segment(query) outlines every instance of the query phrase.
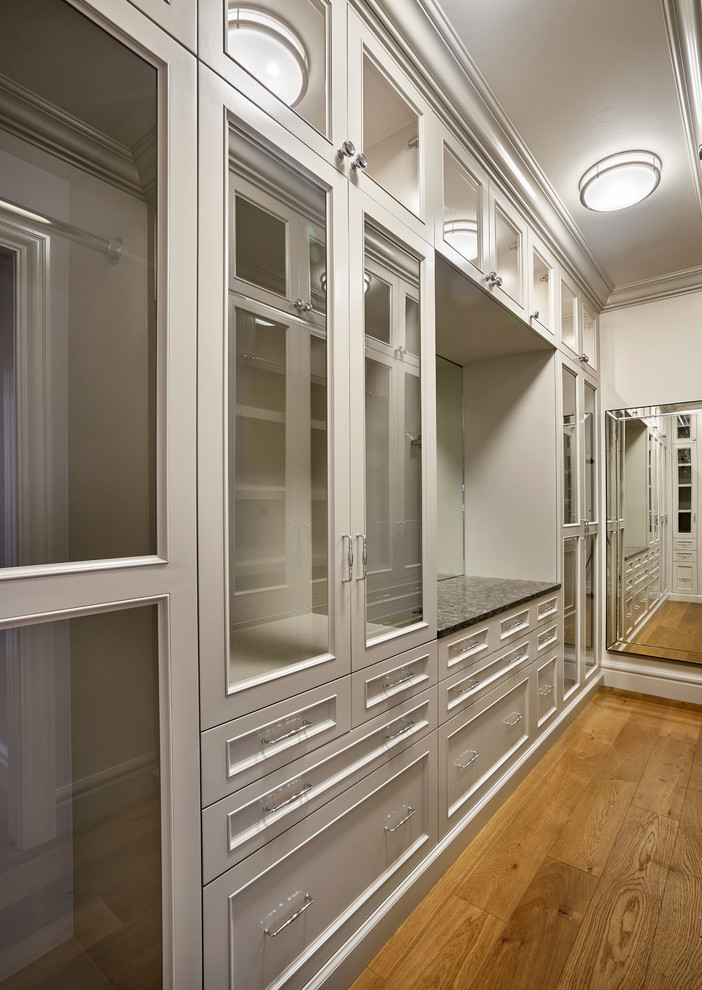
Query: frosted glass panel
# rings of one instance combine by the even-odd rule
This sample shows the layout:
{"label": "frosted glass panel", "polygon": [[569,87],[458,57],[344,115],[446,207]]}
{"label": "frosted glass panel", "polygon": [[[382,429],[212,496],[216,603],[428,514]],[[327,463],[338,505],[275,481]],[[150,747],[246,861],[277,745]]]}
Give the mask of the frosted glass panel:
{"label": "frosted glass panel", "polygon": [[0,723],[6,754],[0,788],[0,983],[4,988],[93,990],[104,987],[145,988],[162,987],[162,976],[158,614],[155,605],[0,630]]}
{"label": "frosted glass panel", "polygon": [[3,536],[0,566],[6,567],[156,554],[157,368],[156,204],[158,195],[158,74],[155,68],[64,0],[3,0],[0,72],[7,92],[22,93],[22,106],[40,107],[46,120],[65,124],[25,139],[14,124],[0,125],[1,187],[0,334],[1,431],[0,454],[5,479],[0,491]]}

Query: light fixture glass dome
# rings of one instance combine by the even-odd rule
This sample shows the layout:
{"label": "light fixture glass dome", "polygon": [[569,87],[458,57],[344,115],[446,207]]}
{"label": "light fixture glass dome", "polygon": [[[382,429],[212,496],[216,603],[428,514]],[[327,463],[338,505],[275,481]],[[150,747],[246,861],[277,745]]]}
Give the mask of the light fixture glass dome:
{"label": "light fixture glass dome", "polygon": [[478,224],[477,220],[458,218],[444,221],[444,239],[469,261],[474,261],[478,254]]}
{"label": "light fixture glass dome", "polygon": [[653,153],[646,151],[619,152],[598,162],[585,172],[580,181],[579,187],[581,203],[590,210],[607,212],[622,209],[633,205],[648,197],[658,186],[661,175],[661,159]]}
{"label": "light fixture glass dome", "polygon": [[308,81],[308,57],[303,43],[289,27],[270,14],[251,8],[232,7],[228,11],[228,54],[287,105],[293,107],[300,101],[306,92]]}

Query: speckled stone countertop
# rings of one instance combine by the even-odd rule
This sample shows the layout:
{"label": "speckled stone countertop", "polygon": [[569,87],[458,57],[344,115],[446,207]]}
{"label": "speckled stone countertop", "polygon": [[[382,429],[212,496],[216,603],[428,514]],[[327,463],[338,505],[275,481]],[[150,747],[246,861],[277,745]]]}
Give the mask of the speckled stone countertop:
{"label": "speckled stone countertop", "polygon": [[438,582],[437,634],[440,638],[543,595],[560,589],[560,583],[495,578],[469,575],[450,578]]}
{"label": "speckled stone countertop", "polygon": [[624,559],[627,560],[647,550],[649,547],[644,546],[642,547],[625,547],[624,552]]}

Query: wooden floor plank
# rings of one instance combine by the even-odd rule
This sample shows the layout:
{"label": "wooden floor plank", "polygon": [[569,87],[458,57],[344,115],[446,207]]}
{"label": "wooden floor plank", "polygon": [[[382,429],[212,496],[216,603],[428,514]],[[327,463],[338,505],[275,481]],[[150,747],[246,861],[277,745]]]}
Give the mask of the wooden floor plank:
{"label": "wooden floor plank", "polygon": [[661,719],[652,716],[632,713],[623,727],[609,753],[599,769],[599,775],[625,781],[638,783],[644,771],[660,732]]}
{"label": "wooden floor plank", "polygon": [[675,736],[659,736],[656,742],[633,799],[632,803],[638,807],[662,815],[679,819],[681,812],[696,746],[694,742]]}
{"label": "wooden floor plank", "polygon": [[422,935],[409,943],[404,938],[398,939],[393,938],[371,963],[369,968],[384,979],[381,990],[425,990],[468,986],[467,974],[476,973],[494,945],[503,927],[502,922],[456,897],[450,897],[438,910]]}
{"label": "wooden floor plank", "polygon": [[645,975],[648,956],[652,946],[677,831],[677,821],[632,806],[592,898],[557,988],[563,990],[640,990]]}
{"label": "wooden floor plank", "polygon": [[687,787],[702,791],[702,732],[701,734],[693,758],[690,776]]}
{"label": "wooden floor plank", "polygon": [[360,975],[350,988],[350,990],[383,990],[385,982],[384,979],[370,969],[370,968],[366,968]]}
{"label": "wooden floor plank", "polygon": [[640,986],[644,990],[702,990],[702,880],[673,867],[669,872],[655,936],[651,950],[644,982]]}
{"label": "wooden floor plank", "polygon": [[597,877],[601,875],[636,790],[636,783],[598,776],[594,780],[557,836],[549,851],[550,856]]}
{"label": "wooden floor plank", "polygon": [[473,981],[464,985],[479,990],[506,990],[517,987],[521,990],[550,990],[556,985],[597,884],[595,878],[556,860],[546,859],[529,886],[493,949]]}

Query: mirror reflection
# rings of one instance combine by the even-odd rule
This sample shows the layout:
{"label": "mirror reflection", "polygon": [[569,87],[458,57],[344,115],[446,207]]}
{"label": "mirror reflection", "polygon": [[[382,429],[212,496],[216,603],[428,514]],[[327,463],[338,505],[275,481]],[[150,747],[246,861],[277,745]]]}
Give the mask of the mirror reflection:
{"label": "mirror reflection", "polygon": [[607,647],[611,650],[689,662],[702,662],[702,617],[696,527],[699,494],[697,445],[698,425],[702,420],[702,401],[608,411],[606,415],[607,476]]}

